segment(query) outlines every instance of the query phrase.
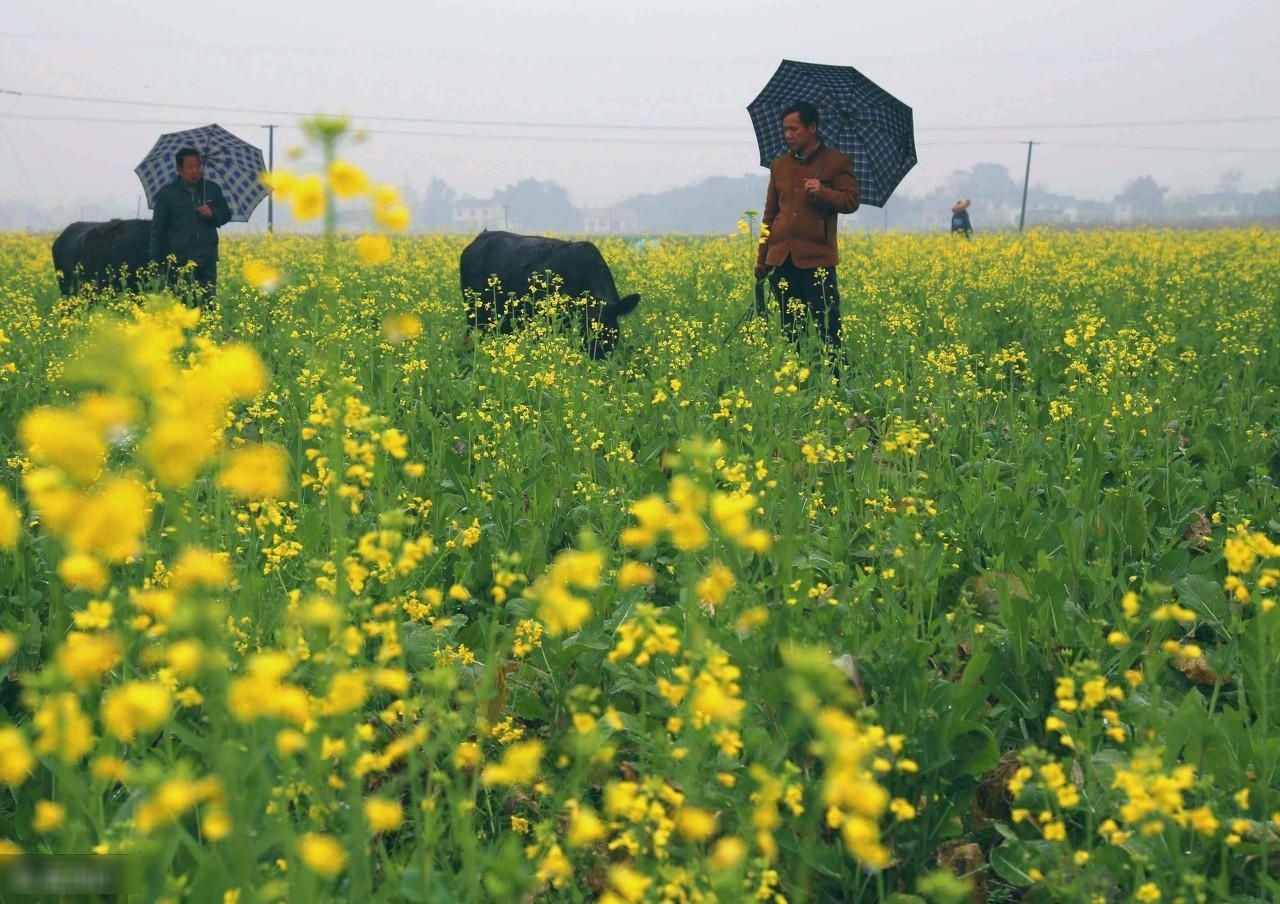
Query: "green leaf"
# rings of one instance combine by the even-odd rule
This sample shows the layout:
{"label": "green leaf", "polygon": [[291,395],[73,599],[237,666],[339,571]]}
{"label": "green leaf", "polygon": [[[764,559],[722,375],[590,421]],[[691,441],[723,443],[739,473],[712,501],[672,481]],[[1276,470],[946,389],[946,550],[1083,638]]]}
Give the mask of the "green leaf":
{"label": "green leaf", "polygon": [[1173,717],[1167,720],[1164,726],[1165,761],[1172,763],[1186,750],[1186,760],[1197,761],[1203,741],[1207,720],[1204,700],[1199,690],[1191,689],[1185,696]]}
{"label": "green leaf", "polygon": [[1171,583],[1177,581],[1186,575],[1190,559],[1190,551],[1184,546],[1178,545],[1167,551],[1162,557],[1152,564],[1150,574],[1153,580]]}
{"label": "green leaf", "polygon": [[990,854],[990,864],[996,874],[1010,884],[1021,887],[1031,885],[1034,881],[1030,875],[1030,870],[1040,866],[1043,843],[1030,842],[1019,839],[1010,839],[992,850]]}
{"label": "green leaf", "polygon": [[993,654],[987,650],[982,650],[974,654],[966,665],[962,674],[960,685],[967,688],[975,686],[982,680],[983,674],[989,666],[993,658]]}
{"label": "green leaf", "polygon": [[993,732],[984,725],[975,721],[967,720],[950,725],[947,734],[947,740],[961,771],[966,775],[979,776],[993,769],[999,761],[1000,755],[998,742]]}
{"label": "green leaf", "polygon": [[1225,624],[1230,618],[1229,605],[1222,587],[1218,582],[1204,575],[1188,575],[1175,582],[1175,587],[1179,600],[1208,619],[1218,624]]}

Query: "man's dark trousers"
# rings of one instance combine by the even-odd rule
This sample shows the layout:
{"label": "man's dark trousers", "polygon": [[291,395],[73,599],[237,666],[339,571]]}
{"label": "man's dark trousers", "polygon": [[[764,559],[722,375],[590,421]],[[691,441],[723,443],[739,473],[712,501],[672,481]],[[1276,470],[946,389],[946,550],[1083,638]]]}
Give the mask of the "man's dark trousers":
{"label": "man's dark trousers", "polygon": [[170,291],[182,298],[191,306],[205,307],[212,303],[216,294],[217,261],[201,263],[196,261],[189,272],[180,273],[181,268],[170,264],[167,271],[167,279]]}
{"label": "man's dark trousers", "polygon": [[782,331],[794,342],[805,330],[805,320],[811,321],[816,334],[826,346],[833,350],[840,348],[840,300],[835,267],[805,269],[797,267],[789,255],[782,264],[773,268],[769,275],[773,296],[780,306]]}

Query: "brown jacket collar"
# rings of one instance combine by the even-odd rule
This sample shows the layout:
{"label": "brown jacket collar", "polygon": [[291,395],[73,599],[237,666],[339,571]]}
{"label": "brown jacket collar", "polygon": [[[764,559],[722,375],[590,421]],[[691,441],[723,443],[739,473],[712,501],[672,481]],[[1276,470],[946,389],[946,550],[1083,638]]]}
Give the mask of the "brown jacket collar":
{"label": "brown jacket collar", "polygon": [[803,156],[794,151],[787,151],[798,163],[806,164],[811,162],[827,148],[820,140],[815,146],[812,152],[808,156]]}

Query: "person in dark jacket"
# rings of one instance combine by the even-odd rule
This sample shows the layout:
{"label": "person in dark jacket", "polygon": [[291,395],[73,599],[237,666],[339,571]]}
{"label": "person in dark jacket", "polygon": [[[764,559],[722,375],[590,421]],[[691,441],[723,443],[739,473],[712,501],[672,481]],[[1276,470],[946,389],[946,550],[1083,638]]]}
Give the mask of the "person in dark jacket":
{"label": "person in dark jacket", "polygon": [[[218,227],[230,221],[231,213],[220,186],[204,177],[201,157],[195,149],[187,147],[176,152],[177,178],[159,190],[155,196],[150,238],[150,259],[165,267],[170,286],[176,287],[179,269],[189,263],[195,264],[191,275],[195,290],[193,301],[202,305],[211,302],[216,292],[216,274],[218,255]],[[175,261],[166,261],[171,254]]]}
{"label": "person in dark jacket", "polygon": [[971,203],[969,199],[958,200],[952,209],[951,230],[952,234],[962,233],[967,239],[972,236],[972,230],[968,209]]}
{"label": "person in dark jacket", "polygon": [[837,215],[853,213],[860,204],[860,190],[850,158],[836,149],[825,146],[818,138],[819,114],[813,103],[798,102],[783,112],[782,124],[788,151],[772,162],[763,218],[762,239],[755,268],[757,280],[768,274],[773,294],[780,307],[783,330],[794,340],[803,317],[811,321],[818,336],[832,350],[840,348],[840,314],[836,267],[838,260]]}

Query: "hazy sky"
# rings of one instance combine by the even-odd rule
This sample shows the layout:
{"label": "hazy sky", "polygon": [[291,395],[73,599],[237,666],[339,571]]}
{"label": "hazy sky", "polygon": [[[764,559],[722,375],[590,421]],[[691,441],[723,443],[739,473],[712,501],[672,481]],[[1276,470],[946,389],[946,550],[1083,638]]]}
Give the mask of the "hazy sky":
{"label": "hazy sky", "polygon": [[[1109,198],[1132,176],[1150,173],[1174,191],[1213,186],[1227,169],[1241,170],[1246,190],[1280,185],[1280,3],[1275,0],[1118,0],[1066,2],[999,0],[790,3],[712,0],[539,0],[535,3],[468,0],[326,4],[288,0],[108,3],[101,0],[1,0],[0,5],[0,92],[0,114],[0,199],[76,204],[99,198],[132,207],[139,190],[132,170],[161,132],[214,120],[266,148],[265,122],[278,122],[276,153],[299,141],[295,115],[74,102],[29,96],[48,94],[221,108],[350,113],[372,136],[350,155],[381,179],[423,186],[436,175],[465,192],[483,195],[525,176],[556,180],[581,204],[608,204],[635,192],[666,189],[713,175],[739,175],[759,168],[754,135],[744,109],[783,58],[853,65],[914,108],[920,161],[899,191],[923,194],[956,170],[983,161],[1005,162],[1020,180],[1028,139],[1037,139],[1031,182],[1086,197]],[[1050,125],[1269,116],[1269,122],[1061,129]],[[578,128],[536,128],[376,120],[372,116],[578,124]],[[587,129],[601,125],[664,126],[664,131]],[[959,126],[1012,126],[1009,130],[960,131]]]}

